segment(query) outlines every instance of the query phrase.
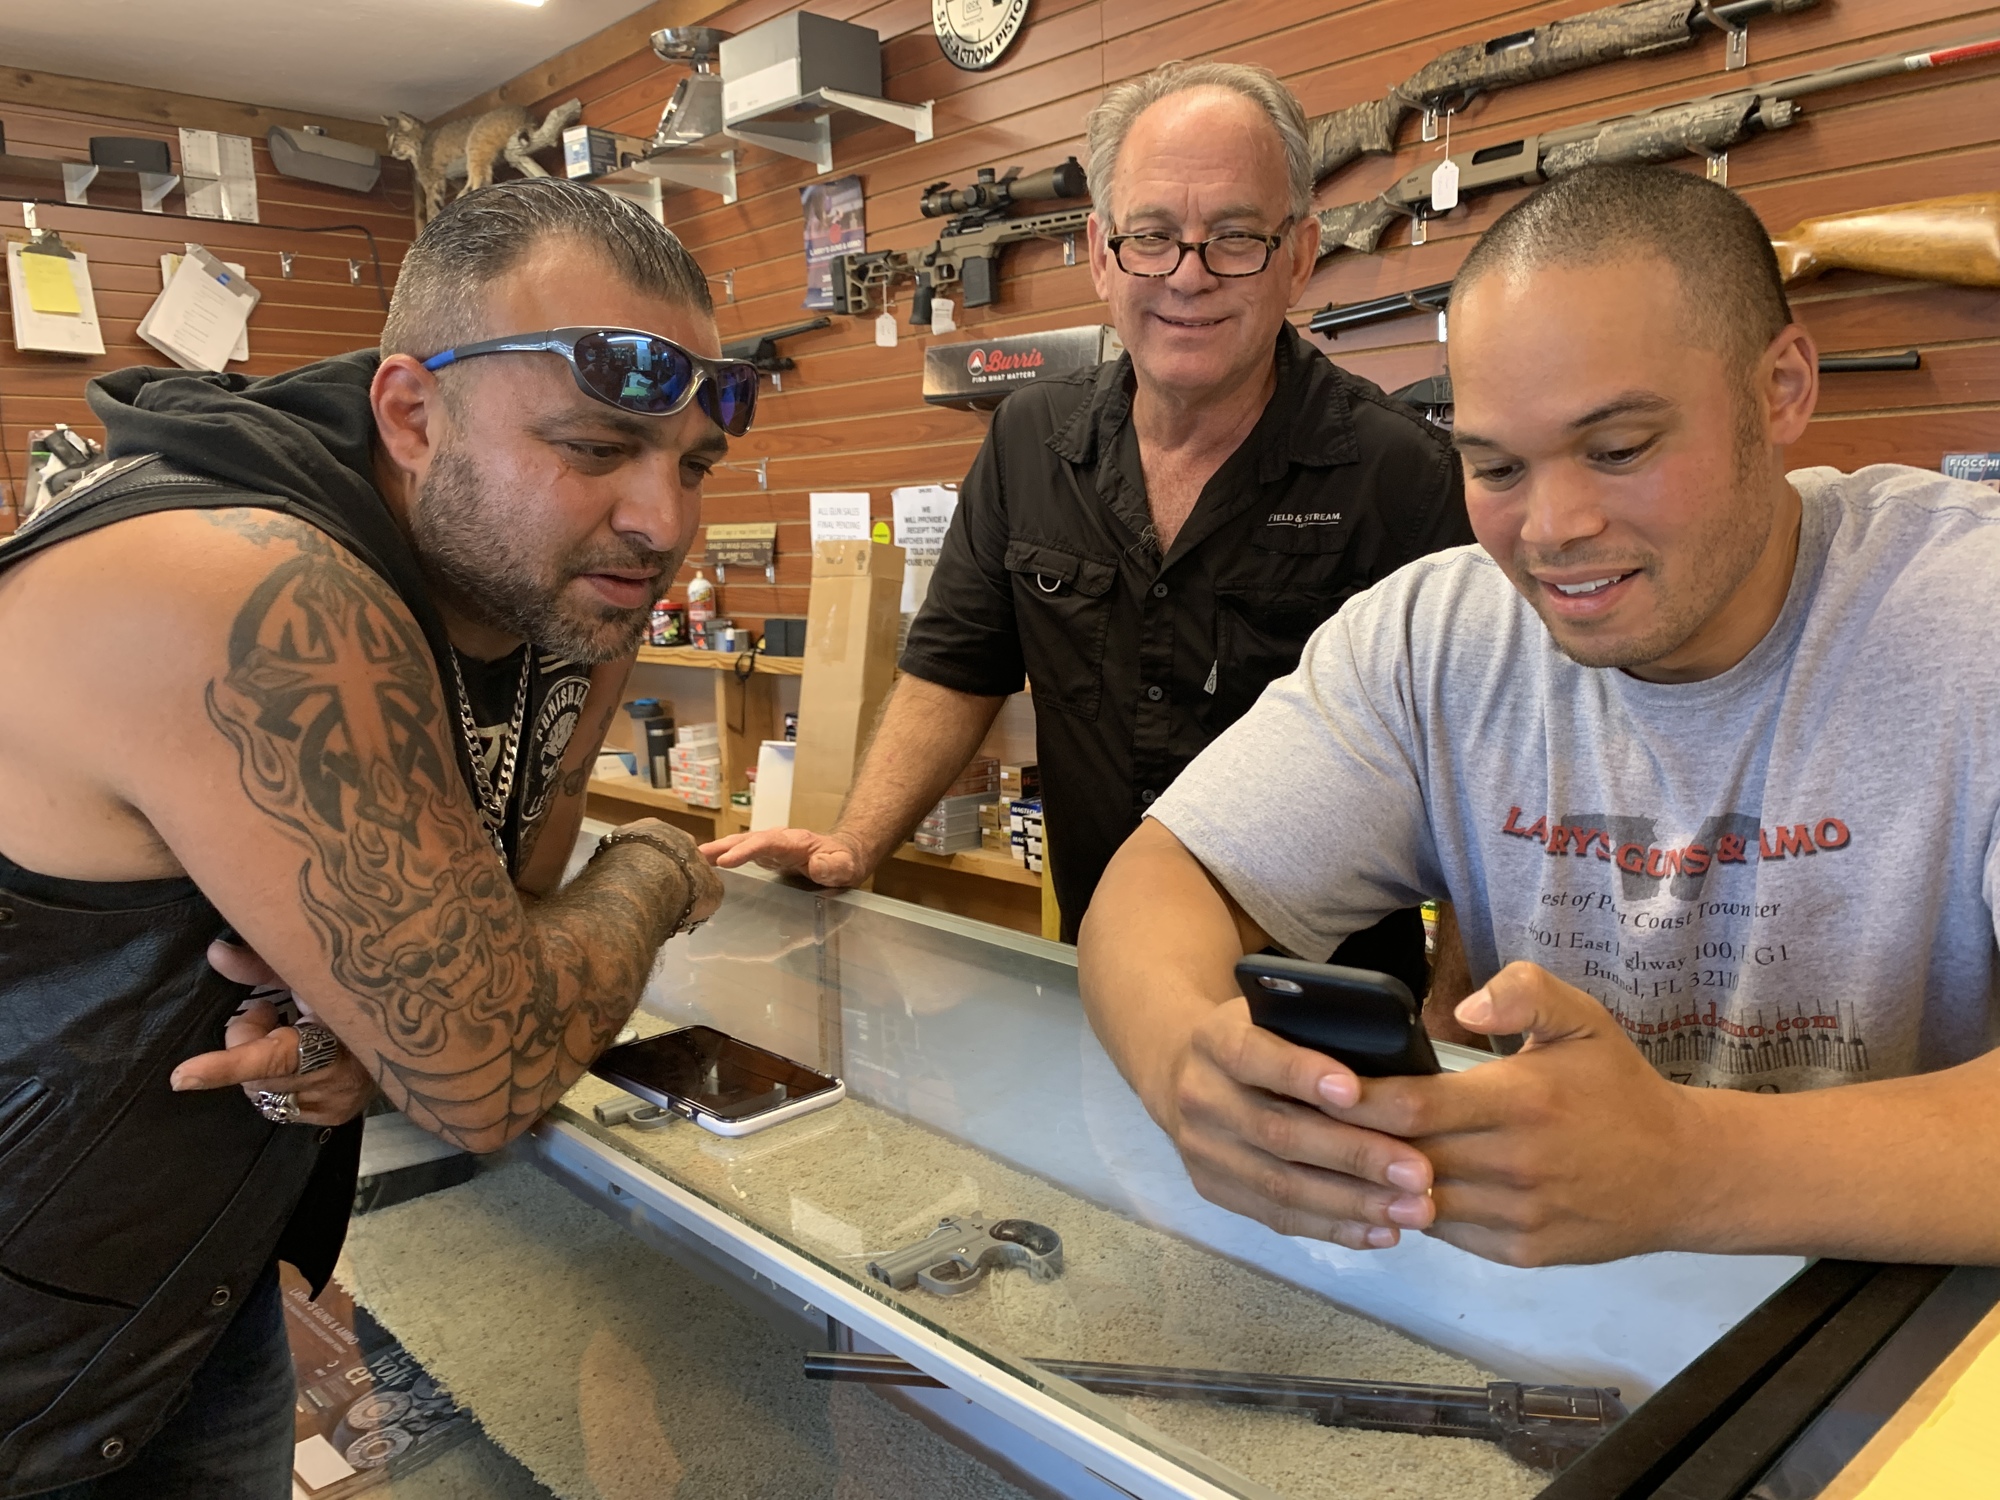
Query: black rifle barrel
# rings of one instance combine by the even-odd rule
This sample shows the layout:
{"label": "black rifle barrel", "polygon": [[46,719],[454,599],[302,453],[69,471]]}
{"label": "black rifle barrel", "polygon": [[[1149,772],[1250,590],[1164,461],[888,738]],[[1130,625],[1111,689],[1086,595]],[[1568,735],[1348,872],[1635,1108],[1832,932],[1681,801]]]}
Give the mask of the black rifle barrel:
{"label": "black rifle barrel", "polygon": [[[1503,1444],[1519,1456],[1551,1466],[1580,1451],[1627,1413],[1616,1389],[1497,1382],[1485,1387],[1459,1387],[1062,1360],[1034,1360],[1035,1367],[1100,1394],[1159,1399],[1199,1400],[1310,1411],[1322,1425],[1484,1440]],[[808,1378],[910,1386],[940,1387],[943,1383],[893,1355],[807,1352],[803,1369]]]}
{"label": "black rifle barrel", "polygon": [[1418,311],[1436,312],[1443,309],[1448,301],[1452,282],[1446,281],[1353,304],[1329,306],[1314,314],[1308,325],[1311,332],[1336,337],[1339,331]]}
{"label": "black rifle barrel", "polygon": [[1922,360],[1919,351],[1912,349],[1893,354],[1873,355],[1837,355],[1819,357],[1818,366],[1820,373],[1856,373],[1913,371],[1922,368]]}

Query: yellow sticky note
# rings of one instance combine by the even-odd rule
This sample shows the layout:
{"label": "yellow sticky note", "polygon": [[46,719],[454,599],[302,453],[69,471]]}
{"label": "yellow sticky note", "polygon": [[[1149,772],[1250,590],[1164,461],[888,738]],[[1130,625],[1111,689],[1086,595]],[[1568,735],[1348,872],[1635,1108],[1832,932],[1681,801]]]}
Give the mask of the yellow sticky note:
{"label": "yellow sticky note", "polygon": [[72,276],[70,260],[45,254],[23,252],[18,257],[31,309],[37,313],[81,316],[82,308]]}

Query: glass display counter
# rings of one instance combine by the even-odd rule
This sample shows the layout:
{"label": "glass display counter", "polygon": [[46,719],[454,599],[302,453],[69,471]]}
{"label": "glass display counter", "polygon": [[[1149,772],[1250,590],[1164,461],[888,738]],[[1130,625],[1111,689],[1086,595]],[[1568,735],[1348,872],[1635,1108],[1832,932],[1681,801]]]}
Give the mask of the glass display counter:
{"label": "glass display counter", "polygon": [[[603,1208],[828,1329],[834,1375],[882,1377],[976,1451],[1003,1454],[1047,1492],[1112,1496],[1511,1496],[1619,1493],[1635,1445],[1671,1455],[1702,1437],[1860,1284],[1796,1259],[1653,1255],[1602,1266],[1520,1270],[1493,1265],[1417,1235],[1394,1251],[1359,1252],[1283,1237],[1199,1199],[1173,1151],[1090,1034],[1077,996],[1073,949],[864,894],[819,892],[753,874],[731,873],[722,914],[664,952],[635,1023],[642,1035],[700,1022],[845,1079],[843,1103],[752,1135],[727,1140],[682,1121],[651,1130],[598,1123],[593,1107],[621,1096],[588,1077],[536,1129],[527,1148],[539,1165]],[[1418,1436],[1471,1429],[1413,1420],[1414,1432],[1319,1422],[1312,1402],[1107,1382],[1084,1365],[1448,1388],[1503,1400],[1511,1384],[1617,1389],[1636,1414],[1552,1484],[1554,1461],[1489,1429],[1476,1436]],[[1029,1221],[1061,1238],[1060,1272],[999,1263],[969,1288],[884,1285],[868,1268],[948,1222]],[[1477,1066],[1481,1055],[1447,1048],[1449,1066]]]}

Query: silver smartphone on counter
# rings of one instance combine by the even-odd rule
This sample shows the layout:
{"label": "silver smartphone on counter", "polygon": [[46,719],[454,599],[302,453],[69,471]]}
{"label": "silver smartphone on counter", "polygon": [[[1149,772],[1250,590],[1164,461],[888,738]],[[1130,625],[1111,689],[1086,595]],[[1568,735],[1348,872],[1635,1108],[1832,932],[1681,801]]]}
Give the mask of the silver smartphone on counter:
{"label": "silver smartphone on counter", "polygon": [[619,1088],[681,1116],[719,1136],[741,1137],[836,1103],[845,1097],[844,1082],[703,1025],[694,1025],[611,1048],[592,1065],[592,1073]]}

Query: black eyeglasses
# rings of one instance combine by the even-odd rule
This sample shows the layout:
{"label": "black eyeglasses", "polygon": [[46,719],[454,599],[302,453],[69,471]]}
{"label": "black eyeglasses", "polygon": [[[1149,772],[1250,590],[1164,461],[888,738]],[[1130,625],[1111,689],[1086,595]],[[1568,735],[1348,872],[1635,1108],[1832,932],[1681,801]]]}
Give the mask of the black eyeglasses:
{"label": "black eyeglasses", "polygon": [[435,371],[464,359],[487,354],[518,352],[555,352],[569,364],[578,387],[589,396],[622,410],[646,416],[674,416],[695,400],[726,434],[740,437],[752,423],[760,381],[758,369],[748,361],[707,359],[662,336],[635,330],[612,328],[563,328],[480,341],[447,349],[423,361],[425,369]]}
{"label": "black eyeglasses", "polygon": [[1229,231],[1199,242],[1182,242],[1161,230],[1111,235],[1105,240],[1121,270],[1136,277],[1163,278],[1175,273],[1190,251],[1197,253],[1206,271],[1222,279],[1259,275],[1268,265],[1271,257],[1296,219],[1289,217],[1272,234],[1260,235],[1245,231]]}

